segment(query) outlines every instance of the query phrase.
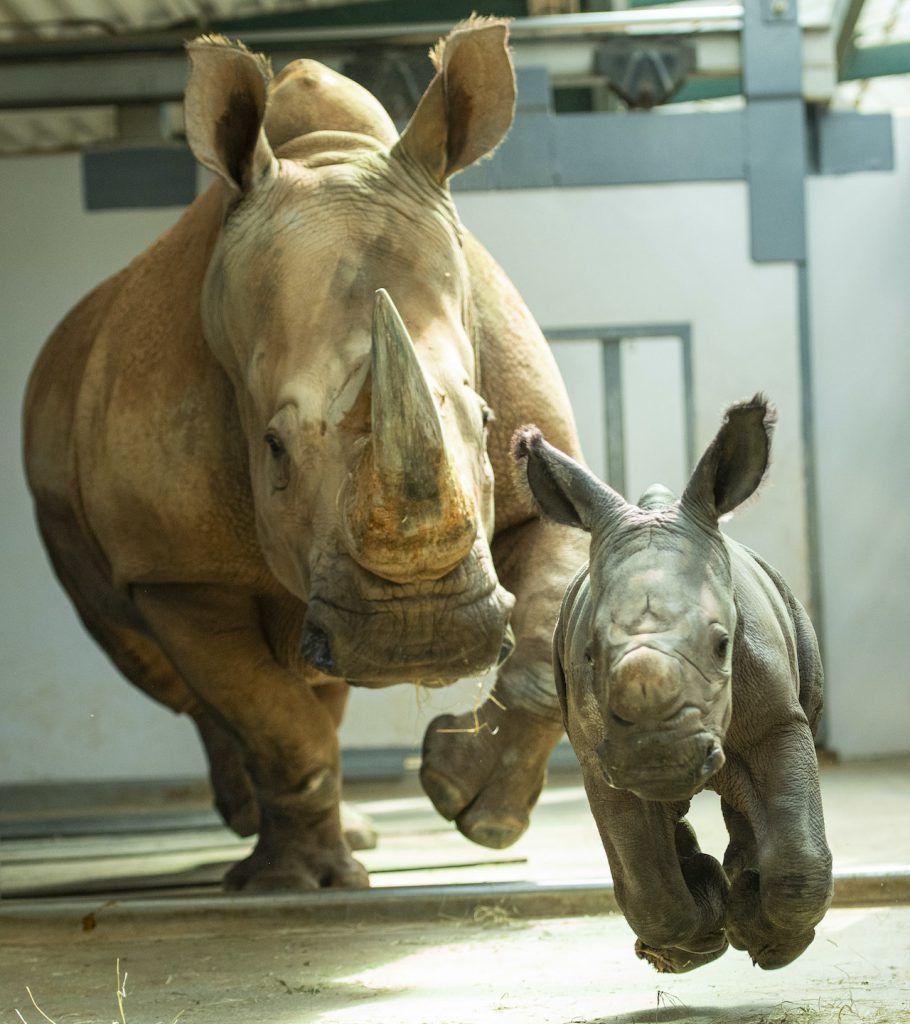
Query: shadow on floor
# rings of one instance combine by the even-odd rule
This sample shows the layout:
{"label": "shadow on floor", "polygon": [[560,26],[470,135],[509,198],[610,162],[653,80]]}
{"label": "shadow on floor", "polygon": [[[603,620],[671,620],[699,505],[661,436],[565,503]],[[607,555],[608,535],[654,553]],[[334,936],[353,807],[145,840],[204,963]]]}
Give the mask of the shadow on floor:
{"label": "shadow on floor", "polygon": [[[588,1020],[573,1018],[565,1024],[819,1024],[840,1020],[848,1005],[828,1007],[812,1007],[792,1002],[753,1004],[719,1007],[676,1005],[665,1005]],[[672,999],[668,994],[658,992],[658,998],[662,995]]]}

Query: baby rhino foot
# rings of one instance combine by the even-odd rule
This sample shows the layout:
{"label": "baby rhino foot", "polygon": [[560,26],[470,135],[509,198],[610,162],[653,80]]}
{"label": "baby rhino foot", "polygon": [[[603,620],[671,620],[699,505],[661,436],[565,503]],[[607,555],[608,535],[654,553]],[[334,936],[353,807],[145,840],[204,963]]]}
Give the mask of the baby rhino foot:
{"label": "baby rhino foot", "polygon": [[646,961],[660,973],[685,973],[719,958],[728,949],[728,944],[725,940],[717,949],[705,952],[694,952],[675,947],[656,948],[647,945],[639,939],[635,944],[635,952],[638,957]]}
{"label": "baby rhino foot", "polygon": [[661,973],[685,973],[719,958],[729,948],[724,929],[724,916],[728,887],[723,870],[716,859],[700,851],[694,833],[686,820],[678,821],[676,832],[676,846],[682,872],[691,901],[687,912],[680,912],[686,903],[669,898],[663,905],[666,911],[655,921],[653,900],[638,919],[638,929],[651,940],[637,939],[635,947],[636,955],[645,960]]}
{"label": "baby rhino foot", "polygon": [[814,927],[798,923],[801,915],[794,910],[787,925],[776,924],[770,920],[762,905],[760,875],[755,870],[745,870],[736,877],[730,890],[726,928],[729,941],[734,948],[748,952],[754,964],[766,970],[778,969],[790,963],[803,953],[815,937]]}

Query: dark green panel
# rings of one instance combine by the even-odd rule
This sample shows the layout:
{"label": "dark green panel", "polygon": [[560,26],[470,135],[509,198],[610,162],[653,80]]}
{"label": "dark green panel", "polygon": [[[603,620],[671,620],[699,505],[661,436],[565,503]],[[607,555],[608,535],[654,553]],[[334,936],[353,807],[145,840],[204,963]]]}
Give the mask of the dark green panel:
{"label": "dark green panel", "polygon": [[692,79],[685,83],[668,102],[673,103],[688,102],[724,98],[742,94],[742,78],[738,76]]}
{"label": "dark green panel", "polygon": [[850,52],[840,71],[841,81],[858,80],[884,76],[910,73],[910,43],[899,43],[879,46],[857,47]]}
{"label": "dark green panel", "polygon": [[180,207],[188,205],[196,197],[196,161],[189,149],[182,146],[88,150],[82,156],[83,188],[84,207],[88,210],[137,209],[151,208]]}

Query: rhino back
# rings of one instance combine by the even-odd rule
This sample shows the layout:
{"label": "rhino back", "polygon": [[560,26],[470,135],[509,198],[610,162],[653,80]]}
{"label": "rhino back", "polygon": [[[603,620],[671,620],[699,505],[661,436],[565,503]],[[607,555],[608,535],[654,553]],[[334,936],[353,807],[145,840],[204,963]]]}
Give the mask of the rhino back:
{"label": "rhino back", "polygon": [[805,611],[779,573],[748,548],[727,538],[733,576],[734,594],[738,617],[734,647],[733,677],[734,711],[731,736],[749,734],[757,721],[769,726],[776,720],[784,720],[800,707],[814,732],[821,709],[822,669],[814,631]]}
{"label": "rhino back", "polygon": [[246,453],[229,382],[205,344],[201,332],[199,302],[201,283],[221,223],[222,199],[215,186],[201,196],[165,234],[115,278],[96,317],[77,317],[77,329],[67,331],[67,343],[85,352],[83,374],[74,387],[70,417],[77,487],[84,511],[86,527],[105,554],[114,582],[122,585],[142,581],[249,581],[265,573],[255,538],[246,466]]}
{"label": "rhino back", "polygon": [[583,459],[569,399],[551,351],[539,327],[514,286],[483,246],[465,231],[465,252],[470,273],[474,305],[474,330],[480,365],[480,390],[496,415],[490,431],[488,449],[495,477],[496,533],[532,518],[536,512],[529,493],[518,485],[511,454],[511,438],[518,426],[535,423],[553,444],[577,460]]}
{"label": "rhino back", "polygon": [[73,441],[74,411],[93,341],[126,272],[122,270],[96,287],[69,312],[55,329],[41,350],[28,382],[23,409],[23,429],[25,468],[29,485],[36,500],[46,504],[64,504],[77,502],[74,474]]}
{"label": "rhino back", "polygon": [[775,586],[788,609],[795,633],[799,683],[799,699],[814,737],[823,707],[823,693],[824,673],[816,633],[808,614],[781,574],[759,555],[750,549],[746,549],[753,560]]}

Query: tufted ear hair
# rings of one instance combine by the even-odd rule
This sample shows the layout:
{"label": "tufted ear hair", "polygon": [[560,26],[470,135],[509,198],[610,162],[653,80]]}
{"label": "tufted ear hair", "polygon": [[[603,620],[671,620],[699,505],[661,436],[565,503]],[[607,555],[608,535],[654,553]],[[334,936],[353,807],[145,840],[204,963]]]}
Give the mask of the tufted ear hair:
{"label": "tufted ear hair", "polygon": [[414,160],[439,184],[492,151],[501,142],[511,125],[514,114],[516,90],[514,71],[508,48],[508,25],[504,19],[472,17],[455,28],[431,53],[436,73],[393,151],[397,156],[405,155]]}
{"label": "tufted ear hair", "polygon": [[277,162],[263,128],[271,69],[266,59],[221,36],[201,36],[186,45],[192,67],[184,102],[187,141],[198,161],[221,177],[233,194],[243,194],[257,184],[277,173]]}
{"label": "tufted ear hair", "polygon": [[731,512],[753,495],[766,475],[770,460],[771,440],[777,416],[775,407],[763,394],[756,394],[753,398],[734,404],[727,409],[722,425],[697,465],[681,499],[681,505],[716,521]]}
{"label": "tufted ear hair", "polygon": [[618,516],[629,507],[621,495],[599,480],[585,468],[547,442],[538,427],[526,425],[516,431],[512,439],[512,452],[537,507],[545,517],[559,523],[590,531],[595,525]]}

